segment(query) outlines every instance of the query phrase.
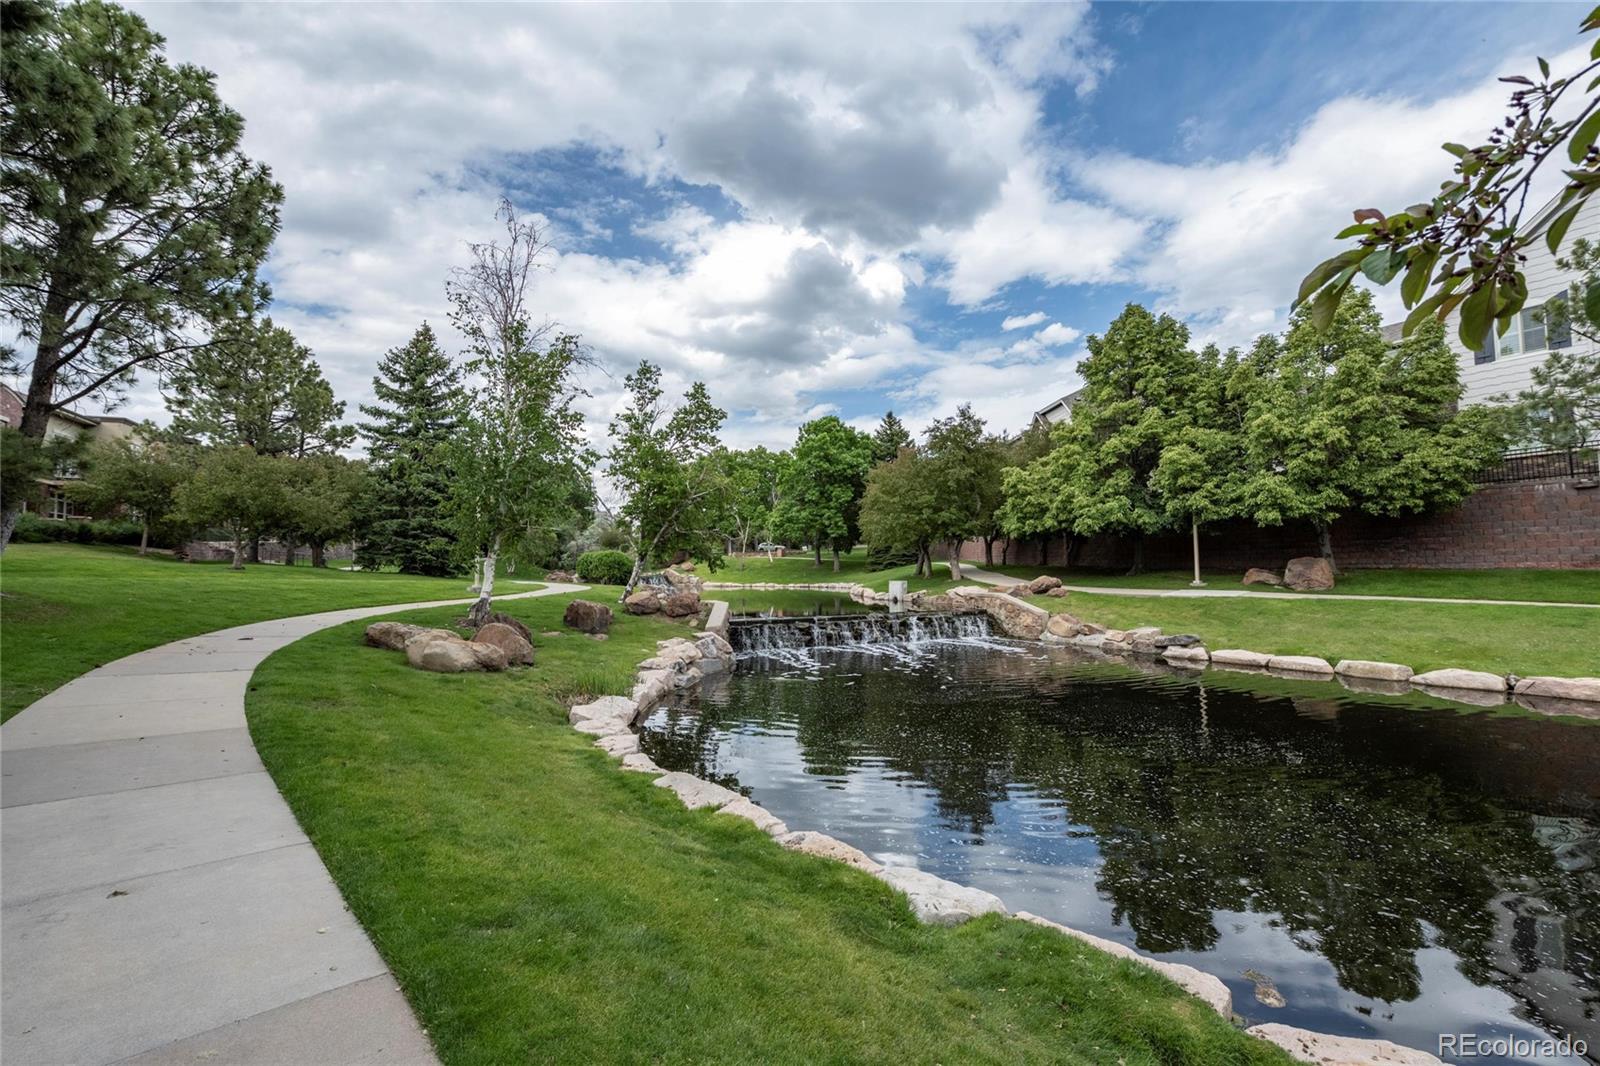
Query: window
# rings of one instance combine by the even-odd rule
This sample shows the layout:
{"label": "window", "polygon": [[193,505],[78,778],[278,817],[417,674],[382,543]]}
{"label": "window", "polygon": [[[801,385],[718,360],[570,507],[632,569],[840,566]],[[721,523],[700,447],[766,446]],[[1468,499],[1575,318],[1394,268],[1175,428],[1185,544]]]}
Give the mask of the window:
{"label": "window", "polygon": [[44,517],[57,520],[64,520],[71,517],[71,511],[70,502],[65,493],[59,488],[50,488],[47,493],[44,503]]}
{"label": "window", "polygon": [[1565,311],[1566,296],[1555,296],[1542,306],[1522,309],[1503,334],[1496,337],[1493,327],[1473,355],[1476,364],[1493,362],[1499,356],[1515,356],[1571,347],[1570,321]]}

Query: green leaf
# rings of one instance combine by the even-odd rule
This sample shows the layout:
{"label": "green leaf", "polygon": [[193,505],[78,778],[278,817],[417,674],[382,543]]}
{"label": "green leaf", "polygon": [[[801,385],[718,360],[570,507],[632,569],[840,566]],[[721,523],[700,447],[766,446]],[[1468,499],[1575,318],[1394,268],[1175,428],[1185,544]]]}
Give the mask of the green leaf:
{"label": "green leaf", "polygon": [[1434,313],[1447,298],[1449,294],[1439,293],[1425,300],[1412,310],[1405,320],[1402,330],[1403,335],[1409,335],[1425,318]]}
{"label": "green leaf", "polygon": [[1405,264],[1406,256],[1399,249],[1376,249],[1362,260],[1360,267],[1363,274],[1377,285],[1387,284]]}
{"label": "green leaf", "polygon": [[1462,304],[1458,334],[1464,345],[1470,350],[1477,350],[1482,343],[1495,313],[1497,302],[1496,285],[1492,280],[1468,296]]}
{"label": "green leaf", "polygon": [[1541,57],[1538,57],[1537,61],[1541,71],[1541,76],[1547,79],[1549,78],[1550,68],[1548,61]]}
{"label": "green leaf", "polygon": [[1575,164],[1582,162],[1588,151],[1600,136],[1600,108],[1596,108],[1575,130],[1569,143],[1569,158]]}
{"label": "green leaf", "polygon": [[1371,233],[1375,227],[1370,223],[1359,223],[1347,227],[1334,236],[1336,240],[1343,240],[1352,237],[1365,235]]}
{"label": "green leaf", "polygon": [[1549,249],[1552,254],[1556,253],[1568,229],[1584,204],[1580,203],[1569,208],[1557,216],[1550,225],[1546,233],[1546,242]]}
{"label": "green leaf", "polygon": [[1584,299],[1584,307],[1586,316],[1591,323],[1600,322],[1600,283],[1590,283],[1587,288]]}
{"label": "green leaf", "polygon": [[1462,158],[1467,154],[1469,150],[1467,146],[1452,142],[1447,142],[1441,146],[1446,151],[1458,158]]}
{"label": "green leaf", "polygon": [[1409,308],[1416,304],[1426,290],[1431,272],[1439,254],[1437,249],[1424,247],[1412,252],[1410,263],[1400,289],[1404,305]]}
{"label": "green leaf", "polygon": [[1372,250],[1365,248],[1358,248],[1345,251],[1319,264],[1303,279],[1293,306],[1297,306],[1303,302],[1342,270],[1358,262]]}

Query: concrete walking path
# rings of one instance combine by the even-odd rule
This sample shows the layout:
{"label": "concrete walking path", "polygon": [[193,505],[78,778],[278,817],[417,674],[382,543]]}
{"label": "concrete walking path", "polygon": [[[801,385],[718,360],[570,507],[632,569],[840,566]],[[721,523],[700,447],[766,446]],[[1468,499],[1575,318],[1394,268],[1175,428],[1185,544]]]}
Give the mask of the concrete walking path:
{"label": "concrete walking path", "polygon": [[[356,608],[255,623],[169,643],[95,669],[32,704],[0,728],[0,1057],[6,1064],[214,1063],[437,1063],[434,1052],[390,974],[257,756],[246,726],[244,696],[254,669],[272,652],[321,629],[357,619],[472,601],[465,599]],[[587,586],[551,584],[502,599],[569,593]]]}
{"label": "concrete walking path", "polygon": [[[1157,589],[1106,587],[1063,584],[1070,591],[1118,596],[1168,598],[1237,598],[1305,600],[1331,600],[1349,602],[1376,601],[1442,604],[1575,608],[1600,609],[1600,604],[1545,601],[1480,599],[1389,595],[1308,593],[1252,591],[1244,589]],[[963,578],[1004,588],[1025,583],[1024,579],[985,570],[963,563]]]}

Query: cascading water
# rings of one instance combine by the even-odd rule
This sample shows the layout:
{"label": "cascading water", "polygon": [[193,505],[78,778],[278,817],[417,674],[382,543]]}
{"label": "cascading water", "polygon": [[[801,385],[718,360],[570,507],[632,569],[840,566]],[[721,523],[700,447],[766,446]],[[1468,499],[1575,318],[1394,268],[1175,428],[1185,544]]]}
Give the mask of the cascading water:
{"label": "cascading water", "polygon": [[801,658],[815,650],[833,648],[894,654],[924,643],[991,643],[992,633],[989,616],[982,614],[942,612],[938,613],[873,613],[866,614],[783,618],[731,618],[728,638],[737,656],[765,655],[787,659]]}

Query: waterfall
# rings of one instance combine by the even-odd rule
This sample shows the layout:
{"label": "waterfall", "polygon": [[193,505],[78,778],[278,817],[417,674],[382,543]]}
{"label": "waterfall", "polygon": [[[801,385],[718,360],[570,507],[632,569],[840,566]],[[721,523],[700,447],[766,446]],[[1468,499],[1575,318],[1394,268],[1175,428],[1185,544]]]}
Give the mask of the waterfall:
{"label": "waterfall", "polygon": [[768,654],[826,648],[860,648],[890,645],[912,645],[935,641],[984,641],[991,637],[990,618],[981,613],[873,613],[864,614],[778,618],[734,618],[730,620],[728,638],[736,654]]}

